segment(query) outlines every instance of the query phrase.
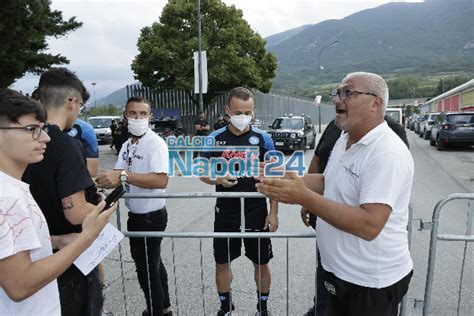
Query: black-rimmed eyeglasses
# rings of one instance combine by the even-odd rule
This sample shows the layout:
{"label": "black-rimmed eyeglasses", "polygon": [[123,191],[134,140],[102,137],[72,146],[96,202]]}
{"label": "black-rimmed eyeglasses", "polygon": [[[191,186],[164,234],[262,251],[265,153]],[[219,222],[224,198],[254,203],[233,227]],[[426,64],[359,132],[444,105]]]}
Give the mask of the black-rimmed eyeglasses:
{"label": "black-rimmed eyeglasses", "polygon": [[9,130],[24,130],[31,133],[32,135],[32,139],[35,140],[39,139],[40,135],[41,137],[41,132],[44,131],[47,133],[47,127],[38,125],[36,124],[30,124],[32,125],[13,127],[0,127],[0,129]]}
{"label": "black-rimmed eyeglasses", "polygon": [[373,93],[367,92],[363,92],[352,90],[347,90],[335,90],[334,91],[330,93],[330,100],[333,101],[337,96],[342,101],[356,95],[361,95],[361,94],[365,95],[369,95],[377,97],[377,95]]}

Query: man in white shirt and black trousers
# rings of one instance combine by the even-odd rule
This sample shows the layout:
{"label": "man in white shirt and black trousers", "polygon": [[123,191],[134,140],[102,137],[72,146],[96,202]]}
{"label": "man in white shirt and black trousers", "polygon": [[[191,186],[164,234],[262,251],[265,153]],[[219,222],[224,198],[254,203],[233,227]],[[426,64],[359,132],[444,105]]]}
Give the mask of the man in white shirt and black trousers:
{"label": "man in white shirt and black trousers", "polygon": [[317,216],[316,235],[322,263],[325,285],[329,295],[328,304],[328,315],[355,315],[373,316],[398,314],[398,305],[407,291],[413,272],[413,265],[409,250],[407,237],[408,209],[414,173],[414,163],[410,152],[405,144],[388,126],[383,117],[388,100],[388,87],[383,78],[373,73],[357,72],[347,75],[330,97],[336,108],[336,125],[343,130],[332,151],[324,174],[307,174],[302,179],[291,173],[280,179],[262,178],[258,185],[258,191],[280,202],[301,205]]}
{"label": "man in white shirt and black trousers", "polygon": [[[118,160],[113,170],[98,175],[96,181],[99,186],[106,188],[113,188],[121,184],[125,186],[127,193],[144,193],[153,194],[165,192],[168,181],[168,167],[169,163],[168,148],[164,140],[149,128],[149,123],[152,115],[150,103],[142,97],[130,97],[127,102],[125,110],[125,116],[131,136],[123,145],[118,156]],[[161,259],[160,248],[162,238],[130,238],[131,255],[135,262],[140,285],[145,295],[147,308],[142,315],[172,315],[170,304],[167,273]],[[152,198],[148,199],[133,199],[126,199],[126,205],[129,209],[127,227],[128,231],[164,231],[167,224],[167,211],[165,205],[165,199]]]}

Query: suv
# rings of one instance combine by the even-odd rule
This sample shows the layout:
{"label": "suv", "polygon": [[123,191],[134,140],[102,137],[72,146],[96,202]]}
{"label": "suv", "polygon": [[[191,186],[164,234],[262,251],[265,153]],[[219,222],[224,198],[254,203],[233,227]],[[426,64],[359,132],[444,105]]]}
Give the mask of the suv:
{"label": "suv", "polygon": [[420,123],[419,132],[419,136],[425,138],[423,139],[428,140],[430,137],[432,127],[436,119],[439,115],[441,113],[429,113],[427,119]]}
{"label": "suv", "polygon": [[442,112],[436,119],[432,127],[430,138],[430,145],[436,145],[438,150],[443,150],[449,145],[460,145],[469,146],[474,145],[474,112],[452,112],[448,113]]}
{"label": "suv", "polygon": [[290,115],[276,118],[272,125],[269,126],[269,133],[273,140],[277,150],[287,151],[299,149],[305,151],[308,144],[311,149],[315,148],[316,142],[316,132],[310,117],[300,116],[294,116]]}
{"label": "suv", "polygon": [[97,116],[95,117],[90,117],[89,116],[88,121],[92,126],[94,130],[97,140],[99,144],[108,143],[112,142],[112,135],[110,127],[111,123],[113,119],[117,121],[118,121],[122,118],[119,116]]}

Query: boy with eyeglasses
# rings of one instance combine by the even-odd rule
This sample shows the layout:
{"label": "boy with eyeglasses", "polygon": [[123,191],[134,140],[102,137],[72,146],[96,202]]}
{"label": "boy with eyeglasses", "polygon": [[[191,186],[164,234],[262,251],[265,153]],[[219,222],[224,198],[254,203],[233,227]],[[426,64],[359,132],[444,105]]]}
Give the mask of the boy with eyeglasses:
{"label": "boy with eyeglasses", "polygon": [[[65,68],[52,68],[41,75],[37,89],[32,95],[46,108],[48,120],[45,124],[51,140],[47,148],[42,161],[28,166],[23,177],[24,181],[30,184],[31,193],[44,213],[51,235],[68,235],[72,240],[76,234],[81,232],[81,224],[88,213],[96,207],[86,199],[85,191],[94,185],[86,165],[79,143],[67,134],[74,124],[79,115],[82,105],[89,99],[89,94],[80,79],[72,72]],[[70,266],[58,279],[62,315],[100,315],[103,303],[101,284],[99,280],[97,267],[85,277],[75,266]]]}
{"label": "boy with eyeglasses", "polygon": [[51,237],[45,217],[30,193],[28,185],[20,180],[28,164],[37,163],[42,160],[50,137],[42,130],[46,117],[46,111],[39,103],[10,89],[0,89],[0,286],[0,315],[62,315],[56,278],[65,271],[82,252],[93,242],[107,222],[114,208],[99,214],[105,203],[100,204],[84,220],[82,232],[71,242],[53,255],[51,248],[62,242],[62,236]]}

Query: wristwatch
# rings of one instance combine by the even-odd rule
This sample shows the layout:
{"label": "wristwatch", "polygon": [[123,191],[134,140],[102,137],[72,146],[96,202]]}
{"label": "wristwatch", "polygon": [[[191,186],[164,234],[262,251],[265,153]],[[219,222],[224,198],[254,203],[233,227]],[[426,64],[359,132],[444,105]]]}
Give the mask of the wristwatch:
{"label": "wristwatch", "polygon": [[126,185],[125,184],[128,179],[128,175],[126,171],[124,170],[122,170],[120,174],[120,177],[119,178],[122,185]]}

